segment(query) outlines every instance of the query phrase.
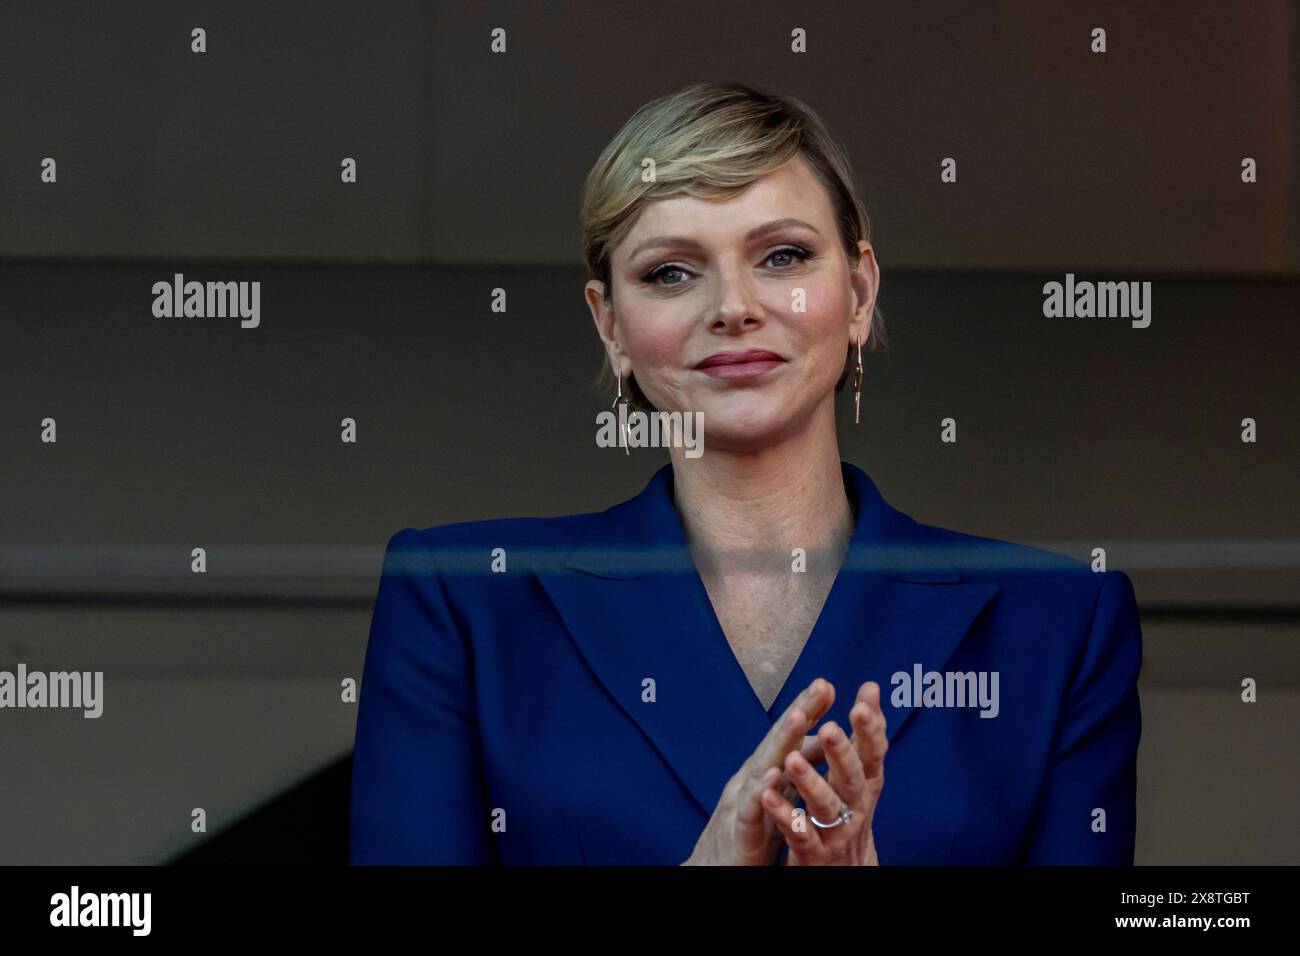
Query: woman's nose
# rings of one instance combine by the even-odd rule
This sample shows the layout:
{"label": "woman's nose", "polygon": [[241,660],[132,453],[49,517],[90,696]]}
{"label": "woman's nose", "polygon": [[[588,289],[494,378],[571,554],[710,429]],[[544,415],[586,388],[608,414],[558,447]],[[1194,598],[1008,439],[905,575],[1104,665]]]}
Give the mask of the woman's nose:
{"label": "woman's nose", "polygon": [[738,327],[762,322],[762,311],[755,281],[744,267],[720,269],[715,325]]}

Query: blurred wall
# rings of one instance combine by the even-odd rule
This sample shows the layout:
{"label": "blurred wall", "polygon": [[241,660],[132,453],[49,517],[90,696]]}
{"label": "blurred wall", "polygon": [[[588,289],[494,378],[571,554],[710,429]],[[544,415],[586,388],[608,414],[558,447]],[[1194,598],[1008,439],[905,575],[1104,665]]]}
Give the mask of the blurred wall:
{"label": "blurred wall", "polygon": [[[861,180],[884,268],[1122,270],[1265,273],[1300,271],[1300,119],[1300,7],[1291,0],[1261,0],[1234,7],[1202,0],[1057,4],[995,2],[835,3],[801,7],[765,0],[708,3],[605,0],[600,3],[293,3],[256,0],[170,4],[53,1],[0,8],[0,111],[6,122],[0,161],[0,255],[254,260],[327,260],[564,266],[578,262],[577,191],[601,147],[641,103],[695,81],[738,80],[807,100],[846,144]],[[358,181],[345,188],[338,173],[344,156],[358,161]],[[58,161],[57,188],[39,180],[44,157]],[[957,183],[938,180],[943,157],[958,161]],[[1241,183],[1242,157],[1258,161],[1258,182]],[[190,53],[192,28],[207,30],[207,53]],[[1091,53],[1091,30],[1107,30],[1107,53]],[[491,30],[506,30],[507,53],[490,52]],[[806,30],[807,54],[790,52],[793,29]]]}

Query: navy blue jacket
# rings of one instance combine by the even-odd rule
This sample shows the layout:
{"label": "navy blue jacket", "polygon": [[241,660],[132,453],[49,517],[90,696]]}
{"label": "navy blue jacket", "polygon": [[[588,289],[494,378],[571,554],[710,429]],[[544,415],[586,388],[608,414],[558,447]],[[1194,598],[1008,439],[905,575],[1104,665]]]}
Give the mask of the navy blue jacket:
{"label": "navy blue jacket", "polygon": [[[468,522],[396,533],[388,544],[365,656],[353,764],[350,853],[356,864],[679,864],[689,856],[725,785],[800,690],[820,675],[835,684],[837,700],[827,717],[845,727],[856,690],[867,679],[880,683],[890,745],[873,828],[881,864],[1128,864],[1133,861],[1141,635],[1132,583],[1121,571],[1093,572],[1087,565],[1044,550],[922,525],[889,505],[863,470],[843,462],[844,479],[859,513],[845,559],[809,639],[772,708],[764,709],[730,648],[691,558],[673,499],[672,466],[663,466],[637,496],[597,514]],[[979,673],[998,675],[997,709],[950,695],[912,693],[901,678],[932,671],[954,692]]]}

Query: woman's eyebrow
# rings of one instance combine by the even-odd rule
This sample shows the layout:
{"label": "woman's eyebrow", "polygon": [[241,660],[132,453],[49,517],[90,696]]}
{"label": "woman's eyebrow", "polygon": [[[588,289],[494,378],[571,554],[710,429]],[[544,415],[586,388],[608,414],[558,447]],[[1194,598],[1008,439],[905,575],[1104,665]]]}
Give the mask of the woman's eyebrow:
{"label": "woman's eyebrow", "polygon": [[[772,220],[755,227],[745,234],[744,238],[747,242],[771,233],[793,227],[802,227],[820,236],[820,232],[814,226],[802,220],[790,216],[780,219]],[[642,252],[648,249],[667,246],[699,250],[700,245],[697,241],[688,237],[670,236],[648,238],[633,249],[628,258],[633,259]]]}
{"label": "woman's eyebrow", "polygon": [[772,220],[750,230],[745,236],[746,242],[773,232],[794,227],[802,227],[820,236],[819,231],[812,225],[800,219],[789,217]]}

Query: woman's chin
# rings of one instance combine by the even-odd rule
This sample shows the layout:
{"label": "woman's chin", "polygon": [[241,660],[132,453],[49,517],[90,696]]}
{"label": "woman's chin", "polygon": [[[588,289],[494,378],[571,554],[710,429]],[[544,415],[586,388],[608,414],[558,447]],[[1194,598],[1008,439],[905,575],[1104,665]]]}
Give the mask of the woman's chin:
{"label": "woman's chin", "polygon": [[783,413],[757,414],[753,412],[724,414],[718,411],[712,415],[705,409],[703,422],[704,444],[706,450],[738,452],[743,451],[755,451],[775,444],[788,435],[795,426],[787,410]]}

